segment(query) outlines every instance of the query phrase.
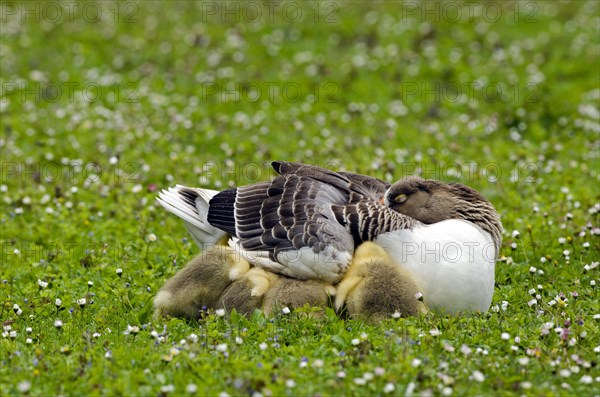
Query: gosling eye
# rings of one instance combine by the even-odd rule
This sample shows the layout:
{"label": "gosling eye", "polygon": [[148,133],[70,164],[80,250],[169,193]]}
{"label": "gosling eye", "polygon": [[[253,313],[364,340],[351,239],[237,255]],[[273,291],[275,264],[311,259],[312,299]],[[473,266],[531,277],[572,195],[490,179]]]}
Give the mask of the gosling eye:
{"label": "gosling eye", "polygon": [[393,201],[396,203],[401,204],[407,201],[408,197],[406,194],[399,194],[399,195],[395,197]]}

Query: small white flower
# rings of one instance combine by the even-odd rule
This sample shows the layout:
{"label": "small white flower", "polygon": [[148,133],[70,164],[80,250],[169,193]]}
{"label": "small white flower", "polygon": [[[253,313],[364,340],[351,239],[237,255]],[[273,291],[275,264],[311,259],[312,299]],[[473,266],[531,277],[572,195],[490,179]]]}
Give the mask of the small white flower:
{"label": "small white flower", "polygon": [[536,292],[536,290],[532,288],[533,289],[529,289],[528,292],[530,295],[534,295]]}
{"label": "small white flower", "polygon": [[84,307],[86,304],[87,303],[86,298],[82,298],[77,300],[77,304],[81,307]]}
{"label": "small white flower", "polygon": [[294,388],[296,386],[296,382],[292,379],[287,379],[285,383],[287,388]]}
{"label": "small white flower", "polygon": [[571,372],[567,369],[561,369],[559,372],[559,376],[564,377],[569,377],[571,376]]}
{"label": "small white flower", "polygon": [[38,286],[42,288],[43,289],[47,287],[48,285],[48,283],[44,281],[43,281],[40,279],[38,279],[37,282]]}
{"label": "small white flower", "polygon": [[32,334],[32,329],[31,327],[27,327],[26,329],[26,333],[30,334],[31,332]]}
{"label": "small white flower", "polygon": [[215,349],[220,352],[226,352],[228,348],[227,344],[223,343],[222,344],[218,344]]}
{"label": "small white flower", "polygon": [[218,317],[222,317],[225,316],[225,309],[217,309],[216,311],[215,309],[215,313]]}
{"label": "small white flower", "polygon": [[391,317],[396,319],[401,317],[401,313],[400,312],[396,310],[392,315],[393,316]]}
{"label": "small white flower", "polygon": [[535,273],[537,270],[537,268],[532,266],[529,268],[529,272],[531,273]]}
{"label": "small white flower", "polygon": [[175,390],[175,386],[172,384],[167,384],[169,385],[165,385],[161,386],[160,390],[161,392],[166,394],[169,393],[173,393]]}
{"label": "small white flower", "polygon": [[510,335],[508,333],[504,332],[501,335],[501,339],[506,341],[510,339]]}
{"label": "small white flower", "polygon": [[570,251],[568,250],[564,250],[563,252],[563,256],[568,257],[570,255]]}
{"label": "small white flower", "polygon": [[191,383],[186,386],[186,392],[189,394],[194,394],[196,393],[198,389],[196,384]]}
{"label": "small white flower", "polygon": [[545,263],[547,261],[546,257],[541,257],[540,260],[541,263]]}
{"label": "small white flower", "polygon": [[585,375],[580,379],[580,383],[586,384],[590,384],[594,381],[593,380],[592,376],[588,375]]}
{"label": "small white flower", "polygon": [[370,380],[374,379],[374,374],[370,372],[365,372],[362,378],[366,380],[367,381],[372,381]]}
{"label": "small white flower", "polygon": [[355,338],[351,340],[351,344],[355,346],[359,345],[360,344],[360,340],[357,338]]}
{"label": "small white flower", "polygon": [[14,339],[17,338],[17,331],[13,331],[15,330],[9,332],[9,334],[10,338]]}
{"label": "small white flower", "polygon": [[287,306],[282,309],[282,313],[287,315],[288,314],[291,312],[289,308]]}
{"label": "small white flower", "polygon": [[30,338],[26,338],[26,343],[28,344],[32,344],[33,342],[34,341]]}
{"label": "small white flower", "polygon": [[483,382],[485,379],[485,377],[483,373],[477,370],[475,370],[472,374],[473,379],[478,382]]}
{"label": "small white flower", "polygon": [[465,344],[463,344],[460,349],[461,353],[465,354],[463,355],[467,355],[471,354],[472,350]]}
{"label": "small white flower", "polygon": [[313,364],[312,366],[316,368],[322,368],[324,364],[324,361],[321,359],[316,359]]}
{"label": "small white flower", "polygon": [[[189,341],[193,342],[191,343],[195,343],[197,342],[199,338],[198,337],[194,332],[187,337]],[[153,330],[151,333],[152,335],[154,332],[158,337],[158,333],[156,333],[157,332]]]}
{"label": "small white flower", "polygon": [[534,298],[528,301],[528,306],[532,307],[537,304],[538,300]]}
{"label": "small white flower", "polygon": [[153,233],[150,233],[147,237],[148,241],[153,242],[157,240],[157,236]]}
{"label": "small white flower", "polygon": [[116,274],[120,277],[122,276],[123,270],[122,268],[117,268],[116,270]]}
{"label": "small white flower", "polygon": [[17,384],[18,390],[22,393],[27,393],[30,391],[31,387],[31,382],[28,381],[24,381]]}
{"label": "small white flower", "polygon": [[567,240],[565,239],[567,238],[561,237],[559,238],[558,239],[559,244],[561,244],[561,245],[566,243]]}
{"label": "small white flower", "polygon": [[57,307],[61,307],[62,303],[62,300],[59,298],[58,297],[55,301],[55,306]]}
{"label": "small white flower", "polygon": [[531,360],[527,357],[521,357],[516,361],[522,366],[526,366],[529,362]]}
{"label": "small white flower", "polygon": [[420,359],[416,358],[414,358],[411,362],[411,366],[415,367],[415,368],[419,366],[422,362]]}
{"label": "small white flower", "polygon": [[97,332],[94,332],[92,335],[92,337],[97,339],[98,338],[102,335],[101,334]]}
{"label": "small white flower", "polygon": [[392,393],[395,389],[395,387],[393,383],[389,383],[389,382],[384,386],[383,391],[386,394]]}
{"label": "small white flower", "polygon": [[88,283],[87,283],[89,288],[93,287],[93,285],[94,285],[92,281],[88,281]]}
{"label": "small white flower", "polygon": [[421,292],[417,292],[415,295],[415,298],[420,301],[423,301],[423,294]]}
{"label": "small white flower", "polygon": [[338,371],[336,375],[339,378],[344,378],[346,377],[346,373],[343,371]]}
{"label": "small white flower", "polygon": [[520,232],[517,230],[513,230],[512,235],[513,240],[515,238],[519,238],[520,236]]}
{"label": "small white flower", "polygon": [[438,329],[437,328],[429,330],[429,334],[432,336],[437,336],[441,335],[441,331]]}
{"label": "small white flower", "polygon": [[521,382],[521,387],[526,390],[531,389],[532,385],[533,386],[531,382],[525,381],[523,382]]}
{"label": "small white flower", "polygon": [[447,386],[443,388],[441,394],[446,397],[451,396],[453,392],[453,389],[450,387]]}
{"label": "small white flower", "polygon": [[240,345],[243,344],[243,339],[241,337],[237,336],[235,339],[235,342]]}
{"label": "small white flower", "polygon": [[264,343],[259,344],[259,349],[262,351],[266,350],[268,346],[267,344],[263,342]]}
{"label": "small white flower", "polygon": [[54,325],[55,327],[60,329],[63,325],[63,323],[60,319],[56,319],[54,322]]}
{"label": "small white flower", "polygon": [[361,385],[361,386],[366,384],[367,382],[368,381],[363,378],[355,378],[354,381],[355,384],[360,385]]}
{"label": "small white flower", "polygon": [[583,248],[587,248],[586,249],[590,247],[590,243],[589,242],[585,242],[582,244]]}

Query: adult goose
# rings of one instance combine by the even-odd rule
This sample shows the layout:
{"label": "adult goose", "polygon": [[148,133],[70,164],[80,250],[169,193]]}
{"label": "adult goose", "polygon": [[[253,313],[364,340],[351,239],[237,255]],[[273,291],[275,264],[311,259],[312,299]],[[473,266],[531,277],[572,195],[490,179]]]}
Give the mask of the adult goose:
{"label": "adult goose", "polygon": [[201,246],[229,239],[229,244],[251,263],[281,274],[300,279],[320,279],[335,283],[342,278],[351,262],[355,247],[365,241],[372,241],[384,248],[395,261],[412,276],[427,305],[433,309],[439,308],[450,313],[462,310],[486,311],[490,307],[493,291],[495,262],[501,243],[502,226],[498,215],[491,203],[473,189],[463,185],[423,179],[413,176],[404,178],[391,185],[373,177],[329,170],[304,164],[280,161],[271,163],[278,175],[271,181],[216,192],[211,190],[177,186],[161,193],[159,201],[166,209],[182,218],[195,241]]}

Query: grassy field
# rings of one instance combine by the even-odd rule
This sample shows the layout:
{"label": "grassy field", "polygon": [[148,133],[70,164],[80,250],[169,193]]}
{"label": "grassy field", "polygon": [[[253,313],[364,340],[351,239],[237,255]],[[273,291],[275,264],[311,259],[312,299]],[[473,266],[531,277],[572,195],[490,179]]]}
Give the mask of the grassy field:
{"label": "grassy field", "polygon": [[[599,3],[595,1],[470,3],[346,2],[79,2],[1,2],[1,229],[0,318],[2,322],[0,369],[2,395],[488,395],[599,395],[600,378],[599,240],[600,178]],[[154,203],[158,190],[176,184],[222,188],[271,178],[270,160],[293,160],[373,175],[391,181],[410,174],[464,183],[482,192],[500,211],[505,229],[492,310],[488,313],[455,318],[433,315],[367,324],[359,320],[341,320],[331,311],[321,320],[308,319],[303,309],[269,319],[257,312],[252,318],[208,316],[198,323],[152,319],[152,299],[162,284],[198,252],[181,222]]]}

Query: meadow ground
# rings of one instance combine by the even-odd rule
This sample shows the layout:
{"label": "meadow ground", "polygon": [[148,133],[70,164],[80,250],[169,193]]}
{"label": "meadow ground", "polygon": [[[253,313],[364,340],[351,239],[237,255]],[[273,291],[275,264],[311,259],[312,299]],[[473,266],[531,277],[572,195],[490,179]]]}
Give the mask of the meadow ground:
{"label": "meadow ground", "polygon": [[[599,395],[600,311],[598,306],[600,98],[599,79],[599,3],[541,1],[464,3],[460,2],[236,2],[1,2],[1,12],[1,230],[0,385],[3,395],[281,395]],[[465,183],[485,194],[501,213],[505,231],[491,312],[454,318],[437,315],[389,320],[373,326],[359,320],[341,320],[331,311],[321,320],[308,319],[302,310],[268,319],[257,312],[252,318],[207,316],[201,323],[152,319],[152,299],[162,283],[198,252],[181,222],[155,204],[157,190],[177,183],[218,188],[251,183],[270,178],[269,160],[294,160],[373,175],[391,181],[419,171],[426,177]]]}

